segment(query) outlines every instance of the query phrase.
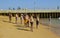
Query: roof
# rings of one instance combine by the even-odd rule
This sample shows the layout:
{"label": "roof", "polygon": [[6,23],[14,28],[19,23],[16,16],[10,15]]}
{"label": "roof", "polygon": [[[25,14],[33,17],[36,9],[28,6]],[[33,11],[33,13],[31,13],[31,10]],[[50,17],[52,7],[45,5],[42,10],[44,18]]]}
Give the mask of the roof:
{"label": "roof", "polygon": [[50,12],[55,13],[57,13],[55,12],[60,13],[60,10],[0,10],[0,13],[10,13],[8,12],[15,13],[52,13]]}

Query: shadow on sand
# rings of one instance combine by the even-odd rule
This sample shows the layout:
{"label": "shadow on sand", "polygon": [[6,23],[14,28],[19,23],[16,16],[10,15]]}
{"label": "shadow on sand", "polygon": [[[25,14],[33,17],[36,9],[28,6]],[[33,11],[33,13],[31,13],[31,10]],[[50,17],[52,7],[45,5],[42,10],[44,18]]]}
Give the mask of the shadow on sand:
{"label": "shadow on sand", "polygon": [[13,25],[18,28],[15,29],[19,30],[30,31],[29,28],[28,30],[26,26],[17,25]]}
{"label": "shadow on sand", "polygon": [[6,21],[8,20],[1,20],[4,22],[15,24],[17,23]]}
{"label": "shadow on sand", "polygon": [[30,31],[30,30],[23,28],[17,28],[15,29],[26,31]]}
{"label": "shadow on sand", "polygon": [[10,23],[10,22],[6,20],[1,20],[4,22]]}
{"label": "shadow on sand", "polygon": [[6,22],[10,23],[8,22],[10,21],[3,20],[1,21]]}

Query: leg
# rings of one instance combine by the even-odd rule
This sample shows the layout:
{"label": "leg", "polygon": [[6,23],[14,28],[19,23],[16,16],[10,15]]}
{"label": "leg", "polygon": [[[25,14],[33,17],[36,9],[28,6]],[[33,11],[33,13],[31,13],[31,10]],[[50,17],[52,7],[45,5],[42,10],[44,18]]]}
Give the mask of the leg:
{"label": "leg", "polygon": [[21,17],[20,22],[22,25],[22,19]]}
{"label": "leg", "polygon": [[29,20],[27,23],[27,27],[29,27]]}
{"label": "leg", "polygon": [[31,22],[31,30],[33,33],[33,22]]}
{"label": "leg", "polygon": [[11,23],[11,18],[9,18],[9,22]]}
{"label": "leg", "polygon": [[36,25],[37,30],[38,28],[39,22],[37,20]]}
{"label": "leg", "polygon": [[16,18],[16,22],[15,22],[17,25],[17,16]]}

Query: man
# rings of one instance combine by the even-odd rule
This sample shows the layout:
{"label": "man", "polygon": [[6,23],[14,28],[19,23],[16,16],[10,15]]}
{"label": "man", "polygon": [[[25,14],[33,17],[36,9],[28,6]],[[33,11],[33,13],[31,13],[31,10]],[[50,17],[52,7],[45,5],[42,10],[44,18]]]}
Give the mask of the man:
{"label": "man", "polygon": [[11,20],[12,16],[12,15],[13,14],[9,13],[9,22],[11,23],[12,18]]}
{"label": "man", "polygon": [[33,16],[32,15],[30,19],[31,29],[32,33],[33,31],[33,25],[34,19],[33,21]]}
{"label": "man", "polygon": [[26,26],[29,27],[29,16],[27,14],[25,18],[26,18]]}
{"label": "man", "polygon": [[37,17],[36,20],[36,28],[38,28],[39,22],[39,17]]}
{"label": "man", "polygon": [[18,14],[16,14],[15,19],[16,19],[15,23],[17,24],[18,16]]}
{"label": "man", "polygon": [[21,14],[20,21],[21,19],[21,25],[23,22],[23,14]]}

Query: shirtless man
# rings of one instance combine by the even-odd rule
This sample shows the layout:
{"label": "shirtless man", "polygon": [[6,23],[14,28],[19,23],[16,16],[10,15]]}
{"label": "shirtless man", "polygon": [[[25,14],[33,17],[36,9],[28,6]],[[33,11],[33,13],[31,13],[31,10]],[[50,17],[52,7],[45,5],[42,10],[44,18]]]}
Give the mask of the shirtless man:
{"label": "shirtless man", "polygon": [[15,23],[17,24],[18,16],[18,14],[16,14],[15,19],[16,19]]}
{"label": "shirtless man", "polygon": [[26,18],[26,26],[29,27],[29,16],[27,14],[25,18]]}

